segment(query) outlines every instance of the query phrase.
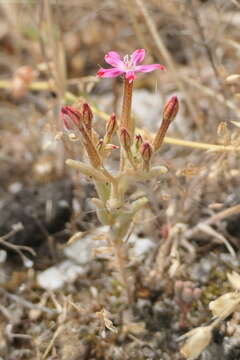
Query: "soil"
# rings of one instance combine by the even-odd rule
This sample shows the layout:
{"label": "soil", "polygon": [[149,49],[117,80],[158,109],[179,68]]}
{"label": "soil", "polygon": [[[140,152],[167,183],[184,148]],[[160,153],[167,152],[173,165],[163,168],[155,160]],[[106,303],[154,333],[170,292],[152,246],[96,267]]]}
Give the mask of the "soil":
{"label": "soil", "polygon": [[[70,181],[63,179],[65,180],[53,182],[45,185],[39,185],[21,189],[18,193],[9,195],[2,204],[0,211],[0,236],[4,235],[10,232],[14,224],[20,223],[23,225],[23,229],[9,239],[12,244],[29,246],[35,249],[41,245],[46,247],[46,239],[49,234],[55,234],[65,229],[65,225],[70,219],[72,212],[73,189],[73,185]],[[49,211],[47,210],[47,206],[51,207]]]}

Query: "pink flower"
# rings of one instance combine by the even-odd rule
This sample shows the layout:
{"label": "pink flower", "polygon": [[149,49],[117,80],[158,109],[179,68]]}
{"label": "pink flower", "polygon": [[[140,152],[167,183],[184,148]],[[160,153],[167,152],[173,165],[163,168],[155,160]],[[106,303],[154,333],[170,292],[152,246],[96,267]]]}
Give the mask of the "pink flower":
{"label": "pink flower", "polygon": [[102,68],[98,71],[97,76],[103,78],[107,78],[116,77],[125,73],[125,78],[131,83],[136,77],[135,72],[150,72],[157,69],[164,70],[164,66],[159,64],[141,65],[137,65],[142,62],[145,56],[145,49],[139,49],[134,51],[131,55],[126,55],[122,60],[118,53],[114,51],[111,51],[105,55],[104,59],[108,64],[112,65],[113,68],[108,69]]}

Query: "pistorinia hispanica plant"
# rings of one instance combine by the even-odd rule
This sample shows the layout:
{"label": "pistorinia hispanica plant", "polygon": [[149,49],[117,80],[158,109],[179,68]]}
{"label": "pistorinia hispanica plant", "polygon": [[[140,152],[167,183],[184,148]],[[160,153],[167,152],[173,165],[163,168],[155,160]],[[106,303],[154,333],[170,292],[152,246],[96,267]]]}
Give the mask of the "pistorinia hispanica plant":
{"label": "pistorinia hispanica plant", "polygon": [[[154,152],[158,151],[161,146],[168,127],[177,114],[178,108],[178,99],[174,95],[166,104],[163,111],[162,122],[152,142],[144,140],[144,132],[140,133],[136,132],[135,124],[131,113],[131,109],[133,85],[137,72],[150,72],[157,69],[164,70],[161,64],[139,65],[145,57],[145,49],[135,50],[132,55],[121,58],[117,52],[111,51],[105,55],[105,61],[113,67],[109,69],[101,68],[96,75],[101,78],[109,78],[124,75],[122,112],[118,120],[113,113],[106,123],[105,135],[100,139],[92,125],[92,111],[87,103],[83,103],[80,108],[72,106],[62,106],[61,115],[65,128],[75,131],[75,135],[80,139],[88,157],[88,163],[70,159],[66,160],[67,165],[78,170],[84,175],[90,177],[95,186],[98,198],[91,199],[95,205],[98,218],[101,224],[110,227],[107,236],[108,246],[112,249],[115,259],[114,264],[119,275],[121,284],[126,292],[129,302],[133,302],[133,286],[129,278],[127,270],[127,254],[126,239],[129,233],[135,215],[149,202],[145,195],[133,201],[126,195],[129,188],[140,182],[159,177],[168,170],[162,166],[152,166],[151,162]],[[118,170],[114,172],[108,170],[106,166],[109,156],[114,149],[119,149],[120,153]],[[113,146],[112,141],[115,132],[118,136],[119,144]]]}

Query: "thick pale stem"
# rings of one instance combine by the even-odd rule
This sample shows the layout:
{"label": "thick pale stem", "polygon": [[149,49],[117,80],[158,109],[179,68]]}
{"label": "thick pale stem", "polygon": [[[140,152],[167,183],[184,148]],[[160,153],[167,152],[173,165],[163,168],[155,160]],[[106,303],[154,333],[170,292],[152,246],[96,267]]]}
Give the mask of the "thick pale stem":
{"label": "thick pale stem", "polygon": [[[135,126],[134,120],[131,117],[132,94],[133,86],[133,82],[129,83],[130,82],[126,79],[125,78],[124,83],[123,102],[122,106],[122,110],[120,128],[125,128],[130,136],[131,141],[132,143],[133,139]],[[120,155],[120,171],[123,171],[125,167],[126,162],[125,161],[125,153],[123,148],[121,146]]]}
{"label": "thick pale stem", "polygon": [[150,161],[143,161],[143,171],[148,172],[150,171]]}
{"label": "thick pale stem", "polygon": [[114,249],[116,268],[118,270],[121,280],[123,286],[126,292],[129,304],[133,303],[133,285],[128,273],[127,268],[127,250],[125,247],[124,240],[127,234],[132,223],[133,218],[136,213],[140,210],[148,203],[148,199],[146,197],[142,197],[131,204],[129,211],[120,211],[113,224],[110,228],[109,237],[109,243]]}
{"label": "thick pale stem", "polygon": [[109,241],[114,250],[116,268],[119,274],[121,283],[124,288],[125,289],[129,305],[133,302],[133,292],[132,285],[129,279],[129,275],[127,269],[126,270],[127,262],[127,254],[126,250],[124,246],[123,240],[121,237],[117,237],[119,230],[114,226],[112,226],[109,235]]}
{"label": "thick pale stem", "polygon": [[126,78],[124,81],[124,88],[123,101],[121,119],[121,127],[125,128],[129,134],[132,140],[134,132],[134,127],[135,127],[133,119],[131,119],[131,110],[132,98],[133,82],[129,83],[129,82]]}
{"label": "thick pale stem", "polygon": [[134,161],[134,159],[130,148],[127,152],[126,150],[126,155],[129,162],[135,171],[136,169],[137,171],[137,166]]}
{"label": "thick pale stem", "polygon": [[102,162],[98,152],[90,136],[85,127],[81,125],[79,128],[82,137],[82,141],[85,148],[87,152],[89,160],[94,168],[98,168],[101,166],[101,162]]}
{"label": "thick pale stem", "polygon": [[82,162],[70,159],[67,159],[66,161],[66,165],[67,165],[78,170],[83,174],[87,176],[91,177],[95,180],[101,182],[106,183],[110,181],[108,177],[104,175],[101,171],[96,169],[90,165],[83,163]]}
{"label": "thick pale stem", "polygon": [[110,189],[107,182],[104,183],[100,181],[94,181],[95,188],[100,199],[105,203],[106,203],[109,197]]}
{"label": "thick pale stem", "polygon": [[122,207],[122,199],[120,195],[118,190],[118,186],[117,182],[111,184],[111,190],[110,194],[109,199],[107,202],[107,207],[110,212],[117,210]]}
{"label": "thick pale stem", "polygon": [[96,210],[99,221],[103,224],[101,225],[112,225],[111,217],[103,201],[97,198],[93,198],[91,199],[93,203],[96,207]]}

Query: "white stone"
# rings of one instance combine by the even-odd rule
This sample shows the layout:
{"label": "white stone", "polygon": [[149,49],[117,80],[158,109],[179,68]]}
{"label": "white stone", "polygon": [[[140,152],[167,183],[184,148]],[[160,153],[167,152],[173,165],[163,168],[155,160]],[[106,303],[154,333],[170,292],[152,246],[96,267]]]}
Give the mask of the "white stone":
{"label": "white stone", "polygon": [[87,269],[75,264],[70,260],[66,260],[55,266],[53,266],[40,273],[37,278],[38,284],[43,288],[47,290],[56,290],[62,288],[65,283],[70,283],[76,280],[79,275],[82,275],[86,273]]}
{"label": "white stone", "polygon": [[137,257],[143,256],[149,253],[155,246],[155,244],[151,239],[147,238],[141,238],[136,235],[137,234],[132,234],[129,240],[129,243],[133,245],[132,249],[133,255]]}
{"label": "white stone", "polygon": [[77,240],[72,244],[64,248],[64,253],[68,258],[72,259],[78,263],[79,264],[83,265],[89,263],[92,259],[92,254],[94,249],[100,247],[105,246],[106,242],[102,239],[102,235],[106,234],[108,228],[106,227],[100,227],[95,231]]}
{"label": "white stone", "polygon": [[18,182],[13,182],[15,183],[11,183],[8,188],[9,192],[13,194],[16,194],[22,189],[23,185],[22,183]]}
{"label": "white stone", "polygon": [[62,274],[57,267],[53,266],[55,267],[51,267],[42,272],[38,275],[37,279],[39,286],[45,289],[50,290],[56,290],[62,287],[64,283],[64,278]]}

